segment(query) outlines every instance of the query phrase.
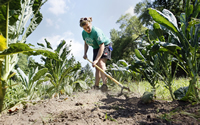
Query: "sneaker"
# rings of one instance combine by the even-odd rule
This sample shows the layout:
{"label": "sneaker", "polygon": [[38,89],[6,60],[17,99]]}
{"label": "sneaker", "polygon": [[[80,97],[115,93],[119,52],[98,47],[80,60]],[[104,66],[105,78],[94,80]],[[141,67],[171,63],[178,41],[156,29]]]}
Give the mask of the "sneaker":
{"label": "sneaker", "polygon": [[99,90],[99,86],[94,85],[92,88],[92,89],[97,90]]}
{"label": "sneaker", "polygon": [[101,91],[104,92],[106,92],[108,89],[107,85],[105,84],[104,83],[101,87]]}

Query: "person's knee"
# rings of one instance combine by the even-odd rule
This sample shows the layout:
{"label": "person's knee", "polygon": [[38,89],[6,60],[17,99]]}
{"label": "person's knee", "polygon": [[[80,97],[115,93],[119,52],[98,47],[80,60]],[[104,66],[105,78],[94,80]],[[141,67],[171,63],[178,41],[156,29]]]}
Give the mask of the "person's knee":
{"label": "person's knee", "polygon": [[104,70],[106,70],[106,63],[102,61],[99,63],[99,67]]}

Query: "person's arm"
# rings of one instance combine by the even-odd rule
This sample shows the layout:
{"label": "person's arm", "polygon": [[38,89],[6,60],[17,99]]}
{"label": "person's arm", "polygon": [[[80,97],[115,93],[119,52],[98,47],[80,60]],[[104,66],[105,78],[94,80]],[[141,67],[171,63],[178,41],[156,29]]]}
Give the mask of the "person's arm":
{"label": "person's arm", "polygon": [[88,46],[84,40],[84,54],[83,58],[86,59],[87,57]]}
{"label": "person's arm", "polygon": [[97,64],[97,63],[100,59],[103,53],[105,47],[103,42],[102,44],[99,45],[99,47],[100,47],[97,55],[95,60],[93,62],[93,66]]}

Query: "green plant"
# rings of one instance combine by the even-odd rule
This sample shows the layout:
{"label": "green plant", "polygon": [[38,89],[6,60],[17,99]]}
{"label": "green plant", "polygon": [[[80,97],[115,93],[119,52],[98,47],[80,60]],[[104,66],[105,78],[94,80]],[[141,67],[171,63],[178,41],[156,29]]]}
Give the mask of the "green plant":
{"label": "green plant", "polygon": [[108,115],[107,116],[107,112],[105,115],[105,119],[109,119],[108,120],[117,122],[115,119]]}
{"label": "green plant", "polygon": [[[38,55],[42,54],[49,57],[53,58],[57,58],[56,54],[50,50],[40,48],[40,49],[31,48],[32,45],[25,44],[26,39],[36,28],[40,23],[42,20],[42,15],[39,11],[41,7],[46,1],[31,0],[5,0],[0,6],[0,23],[2,24],[0,27],[0,31],[3,36],[6,36],[6,47],[4,47],[9,49],[3,50],[5,51],[1,50],[0,55],[1,60],[0,63],[1,78],[0,89],[0,111],[1,113],[2,109],[4,97],[6,93],[6,89],[1,89],[7,85],[7,82],[10,77],[10,73],[18,61],[18,53],[23,53],[29,55]],[[25,26],[29,26],[26,29]],[[3,66],[3,62],[5,62],[4,64]]]}
{"label": "green plant", "polygon": [[18,66],[17,68],[16,68],[22,82],[24,93],[25,91],[25,96],[27,100],[30,100],[34,98],[35,92],[37,89],[38,85],[42,84],[44,82],[49,81],[49,79],[45,77],[45,76],[48,71],[48,69],[47,68],[43,68],[39,70],[37,69],[39,68],[33,69],[35,68],[31,68],[27,76]]}
{"label": "green plant", "polygon": [[[112,77],[116,78],[116,81],[117,79],[120,83],[125,84],[128,86],[132,86],[134,84],[131,84],[134,80],[138,86],[139,82],[140,78],[141,80],[141,75],[138,73],[134,71],[132,71],[129,69],[127,68],[131,65],[129,63],[124,60],[119,60],[116,64],[114,63],[110,64],[107,71],[109,72],[109,75],[110,73]],[[108,83],[112,83],[112,79],[111,81],[110,78]],[[115,83],[114,85],[116,85]],[[125,76],[127,77],[124,77]]]}
{"label": "green plant", "polygon": [[139,49],[135,49],[135,53],[132,58],[133,60],[133,61],[129,67],[130,70],[140,73],[144,78],[146,80],[151,84],[152,88],[151,92],[156,93],[156,85],[158,82],[158,80],[160,76],[161,75],[157,72],[160,70],[160,66],[158,61],[158,56],[152,53],[151,54],[152,46],[154,45],[150,44],[146,44],[146,46]]}
{"label": "green plant", "polygon": [[[16,86],[16,82],[15,82],[11,80],[9,80],[7,90],[6,88],[6,92],[3,104],[3,108],[2,110],[8,109],[12,107],[21,101],[25,98],[25,95],[22,84],[18,83]],[[15,86],[12,86],[13,85]]]}
{"label": "green plant", "polygon": [[[72,57],[68,57],[70,53],[70,45],[67,44],[66,41],[62,40],[55,50],[56,53],[58,53],[58,57],[62,60],[56,60],[51,58],[45,57],[40,58],[44,61],[44,66],[49,69],[47,70],[49,71],[47,75],[47,76],[50,80],[50,83],[53,85],[46,91],[49,93],[55,94],[55,96],[59,97],[60,91],[67,87],[68,90],[64,89],[70,93],[71,93],[73,89],[71,87],[71,83],[68,83],[72,77],[73,79],[73,73],[78,71],[81,67],[80,63],[79,62],[75,62],[75,60],[73,56]],[[52,49],[51,45],[45,38],[46,45],[46,47],[50,49]],[[39,43],[37,44],[43,47],[45,46],[45,45]],[[73,81],[74,84],[78,82],[77,81]],[[79,84],[84,83],[79,81]]]}
{"label": "green plant", "polygon": [[[164,52],[167,52],[171,54],[176,57],[180,64],[187,73],[190,78],[191,78],[188,91],[187,90],[186,96],[183,97],[182,100],[191,100],[191,97],[195,97],[195,98],[199,99],[198,95],[199,93],[196,87],[197,83],[197,79],[198,75],[200,58],[199,53],[199,48],[198,39],[200,35],[199,33],[200,27],[200,22],[196,21],[193,21],[192,18],[196,18],[198,15],[200,11],[200,1],[198,0],[194,5],[190,4],[192,0],[187,0],[186,2],[185,9],[185,13],[181,13],[181,26],[179,29],[175,19],[173,20],[168,17],[170,16],[167,16],[159,11],[149,8],[149,13],[153,19],[155,21],[161,25],[165,27],[170,31],[170,35],[176,36],[175,37],[174,42],[174,44],[160,42],[157,46],[157,50]],[[164,9],[163,11],[166,13],[168,12],[169,14],[169,11]]]}

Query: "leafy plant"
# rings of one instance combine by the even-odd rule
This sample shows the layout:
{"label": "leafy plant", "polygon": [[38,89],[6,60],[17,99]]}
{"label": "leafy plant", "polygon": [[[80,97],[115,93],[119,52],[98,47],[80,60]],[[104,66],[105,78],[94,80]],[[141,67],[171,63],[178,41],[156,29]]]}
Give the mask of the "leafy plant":
{"label": "leafy plant", "polygon": [[[29,55],[38,55],[43,54],[44,56],[48,56],[52,58],[56,58],[57,57],[55,53],[49,50],[41,49],[43,48],[37,49],[31,48],[32,45],[25,44],[26,40],[26,39],[36,28],[40,23],[42,20],[42,15],[39,11],[41,7],[46,1],[39,0],[4,0],[2,4],[0,6],[0,23],[2,24],[0,27],[0,31],[4,37],[5,35],[6,37],[6,44],[5,48],[9,48],[0,53],[0,59],[1,57],[0,67],[0,71],[2,72],[1,76],[0,91],[0,113],[2,110],[3,102],[6,91],[6,89],[1,89],[7,85],[7,82],[10,77],[10,73],[18,61],[18,53],[23,53]],[[28,25],[27,29],[24,27]],[[1,63],[5,62],[4,65]]]}
{"label": "leafy plant", "polygon": [[[199,46],[198,39],[200,36],[199,31],[200,27],[200,23],[199,22],[195,22],[191,19],[197,17],[200,11],[200,1],[196,1],[195,5],[190,4],[192,0],[187,0],[186,2],[185,9],[185,13],[181,15],[181,28],[178,28],[176,21],[172,20],[167,16],[159,11],[149,8],[149,13],[153,19],[155,21],[161,25],[167,28],[171,33],[176,38],[173,45],[168,43],[159,43],[157,50],[167,52],[175,56],[189,76],[191,78],[189,88],[187,92],[185,97],[182,98],[182,100],[188,100],[194,97],[198,99],[199,99],[198,95],[198,91],[196,87],[199,68],[200,57],[199,56]],[[164,9],[163,11],[166,13],[168,12],[169,14],[169,11]],[[179,48],[179,50],[175,49],[173,48]]]}
{"label": "leafy plant", "polygon": [[23,89],[26,94],[27,99],[30,100],[34,98],[35,91],[37,88],[37,86],[44,82],[48,81],[50,80],[45,77],[45,76],[48,71],[48,69],[47,68],[43,68],[39,70],[37,69],[39,68],[33,69],[35,68],[31,68],[27,76],[19,67],[16,67],[18,73],[22,82],[23,88]]}
{"label": "leafy plant", "polygon": [[152,91],[155,95],[156,91],[156,85],[158,82],[158,78],[159,80],[160,74],[157,72],[161,69],[160,68],[158,57],[157,55],[153,54],[151,50],[153,49],[152,46],[154,45],[150,44],[151,45],[147,44],[146,43],[146,47],[142,47],[138,49],[135,49],[135,55],[132,56],[133,61],[129,67],[130,70],[140,73],[144,79],[148,81],[151,85],[152,87]]}
{"label": "leafy plant", "polygon": [[[141,75],[138,73],[129,69],[128,66],[129,68],[130,64],[128,64],[128,62],[124,60],[120,60],[116,63],[114,63],[110,64],[108,69],[109,75],[110,73],[112,77],[117,78],[115,79],[119,81],[119,82],[123,84],[127,84],[127,86],[130,86],[133,85],[131,84],[134,80],[138,86],[139,84],[139,82],[141,78]],[[112,80],[109,79],[109,83],[112,83]],[[115,83],[114,85],[116,85]],[[127,77],[124,77],[125,76]]]}
{"label": "leafy plant", "polygon": [[[49,78],[52,85],[47,91],[48,92],[52,92],[50,93],[55,94],[55,96],[59,97],[60,92],[62,89],[63,91],[65,86],[70,87],[66,85],[71,85],[71,84],[66,82],[70,81],[67,79],[73,78],[72,72],[73,73],[79,70],[81,67],[80,62],[76,63],[74,58],[73,56],[70,58],[68,57],[70,53],[70,45],[67,44],[66,41],[62,40],[55,50],[58,54],[58,57],[62,60],[56,60],[51,58],[45,57],[40,58],[44,61],[44,66],[49,69],[47,70],[49,71],[47,75],[48,79]],[[50,49],[52,49],[51,44],[45,39],[46,44],[46,47]],[[43,44],[37,43],[41,46],[44,47],[45,45]],[[83,82],[79,82],[80,84]],[[76,82],[75,80],[74,82]]]}

